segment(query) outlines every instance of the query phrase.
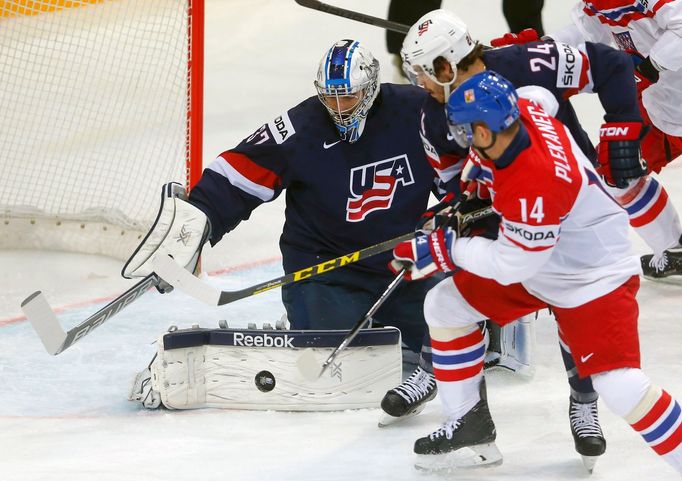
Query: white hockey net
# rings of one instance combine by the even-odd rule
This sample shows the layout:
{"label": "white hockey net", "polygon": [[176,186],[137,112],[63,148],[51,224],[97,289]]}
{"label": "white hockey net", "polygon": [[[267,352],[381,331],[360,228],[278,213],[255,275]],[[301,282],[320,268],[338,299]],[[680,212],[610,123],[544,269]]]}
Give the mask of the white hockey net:
{"label": "white hockey net", "polygon": [[156,216],[162,184],[173,180],[187,186],[190,169],[201,170],[200,126],[201,122],[200,96],[193,92],[191,71],[201,69],[201,42],[193,42],[191,17],[204,9],[196,0],[0,0],[0,187],[0,248],[42,248],[97,253],[127,259]]}

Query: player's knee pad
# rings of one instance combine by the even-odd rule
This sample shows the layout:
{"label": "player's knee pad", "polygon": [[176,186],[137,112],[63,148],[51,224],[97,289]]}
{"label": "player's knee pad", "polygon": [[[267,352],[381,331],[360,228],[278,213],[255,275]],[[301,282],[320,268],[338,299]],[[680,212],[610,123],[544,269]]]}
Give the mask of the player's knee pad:
{"label": "player's knee pad", "polygon": [[642,403],[647,404],[646,400],[651,396],[651,391],[660,390],[651,385],[649,378],[639,369],[631,368],[618,369],[592,375],[592,381],[594,388],[601,398],[612,412],[624,418],[637,415],[640,410]]}
{"label": "player's knee pad", "polygon": [[424,310],[425,318],[433,336],[433,328],[461,328],[468,327],[476,323],[485,319],[485,316],[472,307],[464,298],[457,289],[452,278],[446,278],[429,291],[426,296],[424,302]]}

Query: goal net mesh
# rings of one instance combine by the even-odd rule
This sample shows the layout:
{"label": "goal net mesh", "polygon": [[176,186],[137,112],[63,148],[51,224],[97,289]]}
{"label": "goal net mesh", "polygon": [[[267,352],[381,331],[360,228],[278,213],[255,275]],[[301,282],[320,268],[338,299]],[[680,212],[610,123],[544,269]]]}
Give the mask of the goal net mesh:
{"label": "goal net mesh", "polygon": [[65,249],[127,257],[155,218],[162,183],[176,181],[186,185],[189,162],[188,145],[188,49],[189,13],[188,0],[0,0],[0,155],[2,159],[0,175],[0,246]]}

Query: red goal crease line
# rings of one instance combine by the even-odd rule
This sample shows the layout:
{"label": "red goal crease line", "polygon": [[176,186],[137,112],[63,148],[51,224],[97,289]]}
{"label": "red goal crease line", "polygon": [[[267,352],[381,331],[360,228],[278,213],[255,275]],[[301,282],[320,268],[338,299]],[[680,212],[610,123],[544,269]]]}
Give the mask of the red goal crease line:
{"label": "red goal crease line", "polygon": [[[281,256],[271,257],[212,271],[207,273],[208,276],[215,277],[230,273],[244,271],[272,263],[281,260]],[[53,310],[58,313],[102,303],[108,302],[114,299],[117,295],[106,296],[55,307]],[[3,319],[0,319],[0,327],[2,327],[28,320],[25,315],[19,315]]]}

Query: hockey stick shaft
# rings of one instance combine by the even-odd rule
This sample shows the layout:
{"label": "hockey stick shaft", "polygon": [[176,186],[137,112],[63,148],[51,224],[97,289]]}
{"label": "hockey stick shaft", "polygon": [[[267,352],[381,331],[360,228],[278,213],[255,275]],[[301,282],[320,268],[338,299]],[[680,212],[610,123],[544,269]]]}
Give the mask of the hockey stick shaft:
{"label": "hockey stick shaft", "polygon": [[317,378],[319,378],[333,362],[338,355],[350,344],[360,331],[372,318],[388,298],[397,288],[403,280],[406,274],[406,269],[402,268],[385,290],[365,314],[353,327],[341,342],[327,358],[322,365]]}
{"label": "hockey stick shaft", "polygon": [[293,283],[298,282],[365,259],[378,254],[391,250],[401,242],[412,239],[415,234],[409,233],[380,243],[282,276],[236,291],[222,291],[207,284],[184,269],[168,256],[156,256],[153,262],[153,269],[163,280],[191,296],[208,304],[218,306],[223,305]]}
{"label": "hockey stick shaft", "polygon": [[396,22],[350,10],[334,6],[315,0],[295,0],[297,4],[307,8],[353,20],[363,23],[376,26],[395,32],[404,34],[408,32],[409,26]]}
{"label": "hockey stick shaft", "polygon": [[[297,363],[299,369],[306,377],[315,379],[320,377],[334,360],[352,341],[365,324],[370,320],[387,299],[395,290],[403,280],[408,269],[405,267],[398,272],[394,279],[367,312],[354,326],[344,338],[339,345],[328,357],[324,362],[316,375],[315,372],[314,360],[311,356],[307,357],[301,357]],[[473,193],[474,184],[471,184],[459,197],[458,201],[452,206],[448,214],[449,219],[455,217],[458,213],[460,207]]]}
{"label": "hockey stick shaft", "polygon": [[22,302],[21,307],[49,354],[56,355],[62,352],[89,334],[95,329],[135,301],[152,287],[158,285],[159,277],[153,272],[91,316],[67,331],[63,330],[54,312],[41,291],[34,292]]}

